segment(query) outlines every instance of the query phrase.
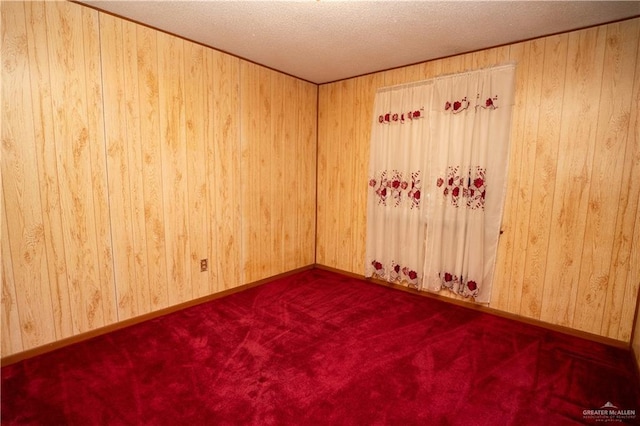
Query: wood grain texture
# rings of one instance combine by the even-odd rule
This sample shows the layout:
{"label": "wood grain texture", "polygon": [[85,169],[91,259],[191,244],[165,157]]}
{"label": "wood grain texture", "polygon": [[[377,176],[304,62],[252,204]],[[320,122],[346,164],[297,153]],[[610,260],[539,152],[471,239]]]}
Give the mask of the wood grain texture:
{"label": "wood grain texture", "polygon": [[0,302],[1,306],[0,331],[3,337],[1,343],[1,348],[2,354],[9,354],[23,351],[22,335],[20,327],[20,318],[18,310],[18,302],[16,294],[15,282],[11,258],[10,254],[11,250],[7,236],[8,232],[7,216],[4,210],[6,203],[2,199],[2,221],[0,224],[0,250],[2,250],[2,290]]}
{"label": "wood grain texture", "polygon": [[318,237],[320,241],[318,248],[318,263],[325,265],[337,265],[341,248],[338,237],[343,230],[338,228],[338,223],[340,211],[340,195],[338,189],[340,174],[340,151],[344,142],[341,139],[341,124],[340,119],[342,102],[338,83],[329,84],[325,93],[326,103],[320,104],[327,107],[326,116],[326,125],[318,125],[324,134],[319,137],[323,140],[327,138],[332,141],[331,145],[318,148],[320,162],[318,168],[319,203],[327,203],[322,210],[318,208]]}
{"label": "wood grain texture", "polygon": [[590,173],[592,168],[595,144],[597,116],[599,103],[604,51],[604,28],[600,27],[569,34],[569,39],[563,108],[559,112],[562,118],[556,184],[556,189],[554,195],[547,267],[545,273],[545,282],[553,285],[545,285],[543,297],[545,301],[541,313],[541,320],[555,324],[572,327],[578,289],[586,283],[580,281],[580,270],[583,254],[587,211],[589,206],[589,193],[591,184]]}
{"label": "wood grain texture", "polygon": [[[94,67],[99,61],[99,51],[94,51],[95,45],[93,38],[98,34],[93,30],[97,13],[86,16],[83,9],[68,3],[56,2],[46,6],[47,33],[54,127],[59,183],[63,189],[60,193],[63,231],[71,307],[74,333],[84,332],[111,322],[112,318],[105,317],[105,301],[108,305],[112,299],[113,280],[110,250],[104,246],[108,237],[108,224],[104,222],[109,210],[105,198],[106,178],[103,143],[103,125],[101,121],[101,98],[97,103],[93,92],[96,75]],[[111,286],[111,292],[103,292],[103,281]],[[109,313],[114,311],[108,306]]]}
{"label": "wood grain texture", "polygon": [[593,165],[590,171],[591,181],[585,231],[585,240],[582,254],[583,258],[580,274],[580,282],[586,284],[578,288],[576,310],[573,321],[590,327],[585,331],[600,332],[604,318],[613,325],[620,323],[620,311],[605,308],[608,299],[620,292],[610,274],[613,264],[613,250],[616,243],[616,220],[619,210],[608,206],[614,200],[620,200],[624,168],[618,165],[624,164],[630,120],[630,111],[634,82],[629,76],[633,75],[637,66],[636,62],[638,45],[623,44],[624,39],[638,39],[638,27],[633,27],[622,24],[612,24],[606,28],[604,67],[602,76],[601,97],[596,124],[596,141]]}
{"label": "wood grain texture", "polygon": [[[639,293],[640,277],[640,189],[637,184],[640,178],[640,73],[636,65],[634,75],[627,138],[627,145],[625,151],[620,197],[616,202],[618,209],[613,250],[612,265],[610,276],[614,283],[610,288],[616,292],[610,292],[607,298],[605,317],[610,316],[614,318],[614,322],[602,321],[602,333],[614,334],[617,327],[618,336],[622,340],[628,339],[634,331],[633,327],[625,320],[636,315],[635,333],[640,333],[640,316],[629,301],[634,299]],[[640,19],[623,23],[619,30],[636,43],[636,64],[640,61]],[[611,312],[621,312],[620,319]],[[627,44],[626,37],[623,45]],[[640,351],[636,351],[637,356]],[[624,286],[624,295],[622,290]]]}
{"label": "wood grain texture", "polygon": [[[56,332],[53,320],[54,313],[51,301],[51,290],[48,284],[49,275],[44,236],[44,221],[40,197],[35,132],[31,113],[33,109],[30,90],[27,25],[24,5],[20,3],[2,3],[2,141],[1,164],[3,203],[2,213],[5,217],[2,225],[3,289],[2,298],[3,320],[13,320],[7,332],[20,334],[12,337],[3,336],[10,341],[2,345],[3,354],[20,347],[26,348],[56,339]],[[16,313],[20,323],[15,324]],[[48,319],[43,322],[41,315]]]}
{"label": "wood grain texture", "polygon": [[74,334],[73,327],[64,243],[60,197],[61,188],[58,180],[56,144],[55,143],[47,41],[47,26],[37,24],[45,21],[45,9],[43,4],[38,2],[27,2],[25,6],[29,52],[33,122],[39,174],[40,194],[42,204],[49,276],[49,282],[52,299],[53,316],[52,320],[56,331],[56,339],[65,338]]}
{"label": "wood grain texture", "polygon": [[[640,75],[637,64],[640,59],[640,44],[635,41],[640,39],[640,25],[631,20],[607,27],[607,49],[605,53],[605,93],[610,99],[608,108],[604,105],[604,109],[610,116],[601,113],[600,121],[606,130],[603,141],[599,146],[604,148],[603,159],[609,163],[604,165],[596,155],[600,179],[606,179],[611,165],[615,163],[619,186],[618,207],[614,217],[610,215],[610,209],[606,209],[608,226],[611,234],[604,238],[610,238],[611,254],[608,284],[602,314],[608,321],[601,321],[601,334],[618,333],[619,339],[626,340],[630,338],[631,329],[622,322],[624,318],[634,314],[627,300],[639,291],[636,287],[640,284],[638,258],[638,223],[640,190],[633,183],[640,179],[640,87]],[[604,202],[608,202],[609,196],[605,193],[601,195]],[[634,218],[636,237],[631,234]],[[626,77],[633,73],[634,77],[633,81]],[[603,182],[603,187],[607,187],[608,182]],[[624,141],[624,146],[619,145]]]}
{"label": "wood grain texture", "polygon": [[[317,108],[314,85],[297,81],[278,73],[241,60],[240,71],[242,155],[240,160],[241,180],[246,183],[242,188],[242,198],[244,278],[248,282],[265,278],[289,269],[294,265],[313,261],[315,227],[313,223],[315,212],[315,120]],[[292,243],[292,247],[286,247],[286,242]]]}
{"label": "wood grain texture", "polygon": [[[243,64],[249,71],[241,78],[241,59],[69,2],[2,2],[3,97],[2,174],[3,224],[2,357],[28,350],[121,321],[126,321],[186,302],[315,263],[315,190],[317,86],[258,66]],[[200,272],[200,259],[208,259],[209,271]]]}
{"label": "wood grain texture", "polygon": [[[252,281],[268,276],[271,265],[268,253],[271,245],[271,228],[272,224],[271,207],[272,178],[269,167],[271,129],[271,75],[269,71],[256,66],[254,74],[255,82],[251,82],[249,87],[255,88],[250,92],[257,96],[253,105],[254,110],[252,120],[254,134],[249,147],[253,154],[248,177],[244,182],[252,182],[253,189],[252,194],[255,211],[251,216],[252,220],[251,227],[254,231],[255,243],[251,246],[245,246],[246,250],[245,255],[247,259],[256,259],[255,267],[247,271],[247,277]],[[248,91],[243,85],[241,91]]]}
{"label": "wood grain texture", "polygon": [[137,49],[134,53],[137,63],[139,84],[138,88],[139,96],[140,133],[141,141],[140,145],[142,160],[141,168],[143,181],[144,233],[139,235],[141,239],[146,235],[146,241],[140,245],[146,244],[147,252],[140,255],[146,258],[146,268],[149,278],[149,301],[151,311],[169,306],[169,284],[167,276],[167,254],[164,225],[165,219],[164,210],[163,181],[160,134],[160,107],[159,100],[160,82],[158,72],[158,55],[157,32],[144,27],[138,26],[136,30]]}
{"label": "wood grain texture", "polygon": [[[517,185],[513,185],[516,193],[517,205],[511,206],[518,211],[513,224],[513,254],[510,268],[511,272],[509,282],[518,287],[513,289],[509,294],[507,310],[511,312],[520,309],[522,300],[522,294],[530,291],[530,287],[537,285],[529,281],[525,281],[524,274],[527,256],[521,255],[529,251],[529,224],[531,220],[532,201],[533,189],[535,185],[535,168],[543,75],[544,55],[544,39],[525,43],[524,53],[529,56],[522,61],[526,63],[526,76],[517,80],[526,82],[520,97],[516,94],[517,99],[527,99],[526,104],[517,104],[514,110],[519,112],[517,131],[513,133],[512,146],[517,146],[522,148],[516,151],[520,159],[520,169],[515,171],[517,177]],[[512,61],[517,60],[511,56]]]}
{"label": "wood grain texture", "polygon": [[[151,311],[150,275],[148,259],[148,250],[145,213],[144,180],[145,174],[143,148],[143,136],[147,136],[141,132],[142,123],[141,108],[141,88],[143,84],[141,80],[141,74],[138,63],[138,25],[123,20],[122,30],[123,34],[124,68],[125,104],[127,131],[129,177],[129,188],[132,223],[131,225],[133,245],[132,250],[133,264],[135,276],[134,297],[136,302],[138,315]],[[109,135],[109,127],[105,125],[105,134]],[[112,219],[112,230],[115,225]],[[119,321],[121,316],[119,311]]]}
{"label": "wood grain texture", "polygon": [[283,225],[281,243],[284,269],[290,269],[298,262],[299,246],[300,241],[295,237],[299,235],[300,219],[297,214],[296,210],[287,208],[287,205],[293,204],[298,205],[302,204],[302,181],[298,175],[303,167],[291,167],[301,153],[301,145],[297,144],[300,118],[298,112],[301,86],[295,83],[285,85],[283,80],[282,88],[282,96],[279,103],[281,114],[277,122],[282,142],[281,148],[282,180],[284,197],[280,212]]}
{"label": "wood grain texture", "polygon": [[298,176],[300,184],[300,193],[298,210],[302,213],[297,215],[300,225],[298,229],[298,259],[297,266],[301,267],[316,263],[316,220],[317,198],[317,128],[318,106],[318,86],[298,80],[300,102],[301,107],[298,111],[298,118],[299,122],[298,129]]}
{"label": "wood grain texture", "polygon": [[[110,231],[109,202],[106,161],[104,125],[103,96],[103,85],[101,79],[101,64],[99,30],[99,16],[96,11],[86,8],[81,8],[82,12],[83,31],[82,36],[85,54],[84,65],[86,82],[87,112],[87,126],[89,139],[96,142],[90,148],[92,167],[91,189],[93,196],[98,256],[98,278],[99,286],[92,295],[92,304],[99,303],[102,310],[103,324],[107,325],[117,321],[117,312],[115,294],[113,290],[115,286],[114,275],[112,240]],[[94,329],[97,325],[91,325],[90,329]]]}
{"label": "wood grain texture", "polygon": [[[333,84],[325,84],[318,87],[318,98],[317,133],[318,137],[317,158],[317,174],[316,189],[317,198],[316,215],[316,236],[315,240],[316,251],[315,255],[317,264],[328,265],[331,263],[327,257],[327,246],[334,243],[332,238],[327,235],[327,222],[329,219],[329,214],[336,208],[335,203],[329,200],[326,182],[328,178],[328,160],[329,151],[334,148],[334,143],[330,141],[332,136],[329,130],[329,121],[328,116],[330,109],[329,96],[329,90]],[[359,270],[356,266],[355,270]]]}
{"label": "wood grain texture", "polygon": [[[503,215],[502,228],[504,232],[500,237],[497,253],[495,276],[503,276],[508,285],[493,287],[491,297],[491,305],[498,309],[508,311],[510,306],[520,293],[519,283],[511,280],[512,268],[512,263],[517,253],[515,249],[517,229],[516,224],[518,219],[519,185],[507,185]],[[515,103],[512,117],[510,154],[507,179],[508,182],[519,182],[518,178],[522,165],[523,138],[525,118],[525,95],[527,87],[526,83],[529,72],[528,66],[530,43],[518,43],[510,46],[510,60],[517,62],[519,66],[516,67]]]}
{"label": "wood grain texture", "polygon": [[[510,61],[517,61],[517,93],[508,192],[492,306],[507,312],[630,342],[640,279],[640,226],[638,222],[640,166],[640,76],[638,72],[639,18],[317,86],[204,47],[68,2],[2,2],[2,266],[2,357],[211,294],[316,263],[362,275],[365,243],[368,148],[375,89]],[[209,272],[198,271],[200,258],[209,259]]]}
{"label": "wood grain texture", "polygon": [[338,205],[338,215],[335,229],[339,250],[336,250],[336,264],[339,269],[346,270],[351,267],[354,254],[353,245],[354,224],[351,219],[351,209],[354,197],[350,196],[352,183],[356,177],[354,168],[355,162],[352,160],[355,156],[354,144],[355,130],[354,112],[356,108],[355,102],[356,88],[356,79],[349,79],[339,82],[337,87],[341,95],[341,105],[345,107],[340,109],[340,114],[337,118],[340,122],[340,148],[335,150],[336,158],[336,185],[333,189]]}
{"label": "wood grain texture", "polygon": [[242,190],[240,160],[241,153],[240,136],[240,96],[239,89],[240,63],[239,59],[214,51],[209,51],[207,57],[208,65],[207,69],[208,77],[213,83],[211,87],[213,91],[210,105],[207,109],[213,118],[213,143],[208,144],[209,190],[210,209],[214,212],[214,227],[210,236],[212,251],[217,272],[217,281],[212,284],[212,290],[220,291],[238,286],[246,282],[242,265],[242,226],[240,206]]}
{"label": "wood grain texture", "polygon": [[209,87],[213,82],[205,79],[205,48],[194,43],[183,41],[185,62],[184,60],[185,120],[187,195],[188,238],[189,242],[188,261],[192,291],[191,298],[198,298],[212,293],[209,275],[218,273],[216,268],[210,268],[206,271],[201,271],[200,264],[200,259],[209,259],[211,251],[209,247],[210,223],[211,212],[208,199],[207,146],[213,142],[211,131],[210,116],[205,108],[206,97],[210,94]]}
{"label": "wood grain texture", "polygon": [[111,232],[113,243],[113,260],[115,275],[118,315],[120,320],[137,316],[139,313],[136,290],[138,283],[136,276],[133,227],[134,223],[130,186],[130,182],[133,176],[129,162],[129,153],[134,150],[129,144],[129,127],[126,94],[130,91],[125,82],[125,54],[123,38],[123,21],[110,15],[100,14],[101,34],[101,52],[103,59],[102,72],[104,85],[114,89],[104,91],[104,112],[109,195],[109,205],[111,221]]}
{"label": "wood grain texture", "polygon": [[[274,262],[266,276],[273,276],[278,269],[284,269],[284,241],[286,228],[283,218],[284,207],[285,203],[289,205],[293,204],[289,199],[288,184],[284,180],[284,169],[287,165],[283,162],[285,130],[285,103],[284,92],[285,75],[275,72],[270,72],[271,83],[269,96],[271,108],[270,125],[271,132],[268,143],[264,143],[269,149],[268,174],[271,182],[269,192],[270,204],[268,208],[270,212],[271,224],[269,231],[269,244],[265,250],[271,253],[271,257]],[[294,98],[292,103],[296,104]]]}
{"label": "wood grain texture", "polygon": [[[260,106],[259,97],[255,96],[259,91],[260,76],[258,66],[241,60],[240,69],[241,103],[241,154],[240,165],[241,174],[240,181],[245,182],[252,182],[252,184],[243,185],[241,199],[241,216],[243,220],[242,235],[242,265],[244,279],[250,282],[261,275],[260,266],[263,253],[260,246],[260,206],[259,202],[260,192],[260,153],[259,149],[260,141]],[[246,255],[251,252],[251,256]]]}
{"label": "wood grain texture", "polygon": [[[516,103],[514,109],[507,195],[491,307],[502,311],[623,341],[630,342],[638,290],[638,265],[634,257],[639,189],[631,183],[638,180],[638,52],[640,19],[621,22],[442,59],[353,79],[356,85],[363,79],[378,78],[387,86],[495,65],[510,61],[516,62]],[[344,235],[363,235],[366,228],[366,206],[360,203],[356,180],[366,175],[366,163],[354,157],[363,154],[368,156],[368,133],[359,129],[370,124],[370,117],[359,116],[356,111],[372,107],[373,98],[353,88],[349,81],[320,85],[318,120],[318,207],[317,262],[322,265],[362,275],[364,270],[361,238],[344,239]],[[346,191],[340,198],[332,196],[331,187]],[[339,157],[335,152],[343,152],[353,158]],[[344,148],[347,136],[353,148]],[[352,133],[350,120],[358,121]],[[354,258],[349,265],[341,256]],[[347,208],[343,195],[352,202]]]}
{"label": "wood grain texture", "polygon": [[169,285],[169,303],[173,305],[193,298],[193,290],[191,285],[190,250],[190,243],[188,231],[188,202],[187,193],[188,189],[187,174],[185,105],[186,99],[184,85],[184,41],[166,34],[159,33],[157,38],[158,48],[158,76],[161,83],[159,88],[161,157],[162,161],[165,241],[167,250],[167,277]]}
{"label": "wood grain texture", "polygon": [[542,83],[538,123],[535,162],[533,173],[533,182],[528,229],[527,254],[525,261],[520,308],[520,313],[525,316],[540,319],[543,300],[543,292],[546,285],[544,277],[548,260],[547,253],[549,245],[551,221],[556,180],[561,124],[561,115],[557,113],[562,107],[565,87],[564,78],[566,71],[566,56],[568,45],[568,35],[564,34],[543,39],[545,43],[542,76]]}
{"label": "wood grain texture", "polygon": [[[356,211],[364,211],[366,216],[368,175],[369,163],[369,143],[372,128],[373,104],[377,88],[384,86],[380,75],[369,75],[358,78],[356,82],[356,114],[354,118],[356,127],[355,136],[352,141],[353,149],[353,166],[354,180],[351,184],[350,190]],[[351,262],[351,270],[358,270],[363,266],[366,253],[366,228],[359,226],[357,222],[353,224],[352,233],[354,244]],[[422,67],[418,67],[418,72],[422,73]]]}

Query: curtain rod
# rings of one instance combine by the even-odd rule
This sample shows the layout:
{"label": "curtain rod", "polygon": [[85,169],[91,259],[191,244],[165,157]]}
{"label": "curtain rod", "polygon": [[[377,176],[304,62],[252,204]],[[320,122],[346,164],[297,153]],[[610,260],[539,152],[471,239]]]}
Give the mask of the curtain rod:
{"label": "curtain rod", "polygon": [[516,61],[510,61],[499,65],[472,70],[460,72],[454,72],[440,75],[432,78],[414,82],[398,84],[399,85],[385,86],[380,88],[376,90],[377,93],[392,90],[403,88],[409,88],[415,86],[432,84],[439,79],[451,77],[452,75],[461,76],[489,70],[497,70],[505,68],[516,67]]}

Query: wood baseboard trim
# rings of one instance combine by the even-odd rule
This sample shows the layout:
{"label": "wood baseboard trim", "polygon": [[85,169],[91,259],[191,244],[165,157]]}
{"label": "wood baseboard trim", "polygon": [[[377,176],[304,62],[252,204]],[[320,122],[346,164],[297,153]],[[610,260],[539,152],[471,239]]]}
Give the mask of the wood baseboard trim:
{"label": "wood baseboard trim", "polygon": [[[552,324],[542,321],[502,311],[486,306],[458,300],[436,294],[408,288],[404,286],[366,277],[362,275],[318,264],[314,264],[299,268],[280,274],[219,292],[122,321],[21,352],[4,357],[0,361],[2,367],[96,337],[175,312],[220,298],[282,278],[315,268],[362,280],[370,283],[387,287],[456,305],[543,328],[615,347],[630,350],[635,355],[630,343],[562,326]],[[640,369],[640,365],[636,366]]]}
{"label": "wood baseboard trim", "polygon": [[313,269],[315,265],[309,265],[294,270],[225,290],[193,300],[185,302],[132,318],[115,323],[93,330],[14,354],[1,358],[0,365],[3,367],[30,358],[50,352],[61,348],[112,332],[153,319],[204,303],[255,287],[282,278],[307,270]]}
{"label": "wood baseboard trim", "polygon": [[361,275],[322,265],[316,263],[315,268],[325,270],[379,285],[422,296],[431,298],[452,304],[520,322],[536,326],[553,331],[616,347],[628,350],[632,350],[630,342],[622,341],[579,330],[564,326],[556,325],[539,320],[498,310],[487,306],[454,299],[434,293],[412,289],[398,284],[391,283],[381,280],[365,277]]}

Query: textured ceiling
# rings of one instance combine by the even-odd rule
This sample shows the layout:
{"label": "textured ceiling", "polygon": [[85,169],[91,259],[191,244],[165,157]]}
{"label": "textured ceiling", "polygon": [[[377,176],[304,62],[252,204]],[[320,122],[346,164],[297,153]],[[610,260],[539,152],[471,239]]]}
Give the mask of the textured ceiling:
{"label": "textured ceiling", "polygon": [[307,0],[297,1],[113,1],[89,0],[81,3],[163,30],[314,83],[323,83],[420,62],[624,19],[640,15],[640,1],[356,1]]}

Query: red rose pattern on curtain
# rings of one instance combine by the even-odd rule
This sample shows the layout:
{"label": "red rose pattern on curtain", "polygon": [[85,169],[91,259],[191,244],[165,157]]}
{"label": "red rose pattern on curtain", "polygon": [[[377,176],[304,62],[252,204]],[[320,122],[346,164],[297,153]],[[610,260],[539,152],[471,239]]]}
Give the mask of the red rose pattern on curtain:
{"label": "red rose pattern on curtain", "polygon": [[441,272],[439,275],[443,287],[456,292],[461,293],[455,290],[462,288],[462,294],[468,297],[476,297],[473,295],[477,294],[478,288],[476,281],[470,280],[465,280],[464,277],[459,277],[448,272]]}
{"label": "red rose pattern on curtain", "polygon": [[387,124],[399,122],[402,124],[407,120],[419,119],[424,117],[424,106],[418,110],[413,111],[409,111],[405,113],[390,113],[380,114],[378,117],[378,122],[381,124]]}
{"label": "red rose pattern on curtain", "polygon": [[372,124],[367,206],[367,239],[365,266],[365,276],[407,285],[418,289],[436,292],[447,290],[482,303],[489,303],[505,191],[511,114],[513,102],[515,65],[509,65],[437,78],[416,83],[379,89],[376,94]]}
{"label": "red rose pattern on curtain", "polygon": [[486,184],[485,169],[481,167],[477,166],[469,168],[468,174],[464,176],[459,173],[460,166],[447,166],[447,176],[437,178],[436,186],[443,189],[443,196],[449,200],[454,207],[458,207],[465,204],[467,208],[476,209],[484,209],[485,198],[486,194]]}
{"label": "red rose pattern on curtain", "polygon": [[405,282],[411,288],[418,288],[418,272],[408,267],[403,267],[394,261],[392,261],[389,269],[387,270],[382,263],[374,259],[371,263],[373,268],[372,277],[394,283],[400,283]]}
{"label": "red rose pattern on curtain", "polygon": [[376,177],[370,178],[369,183],[370,188],[374,191],[379,203],[386,206],[391,205],[398,207],[404,200],[408,200],[410,208],[418,208],[420,204],[421,189],[420,171],[412,172],[408,178],[403,177],[402,173],[395,170],[390,171],[386,170],[378,172]]}
{"label": "red rose pattern on curtain", "polygon": [[429,118],[431,125],[431,141],[427,171],[429,186],[423,190],[434,194],[426,211],[427,223],[425,257],[423,272],[423,289],[436,292],[445,289],[481,303],[489,303],[506,187],[506,174],[508,158],[511,113],[513,102],[515,66],[510,65],[436,79]]}
{"label": "red rose pattern on curtain", "polygon": [[429,135],[427,111],[431,96],[431,82],[414,85],[380,89],[376,94],[372,124],[370,161],[368,180],[367,217],[367,239],[365,269],[365,276],[418,288],[421,282],[421,271],[424,253],[425,222],[423,216],[423,168]]}

